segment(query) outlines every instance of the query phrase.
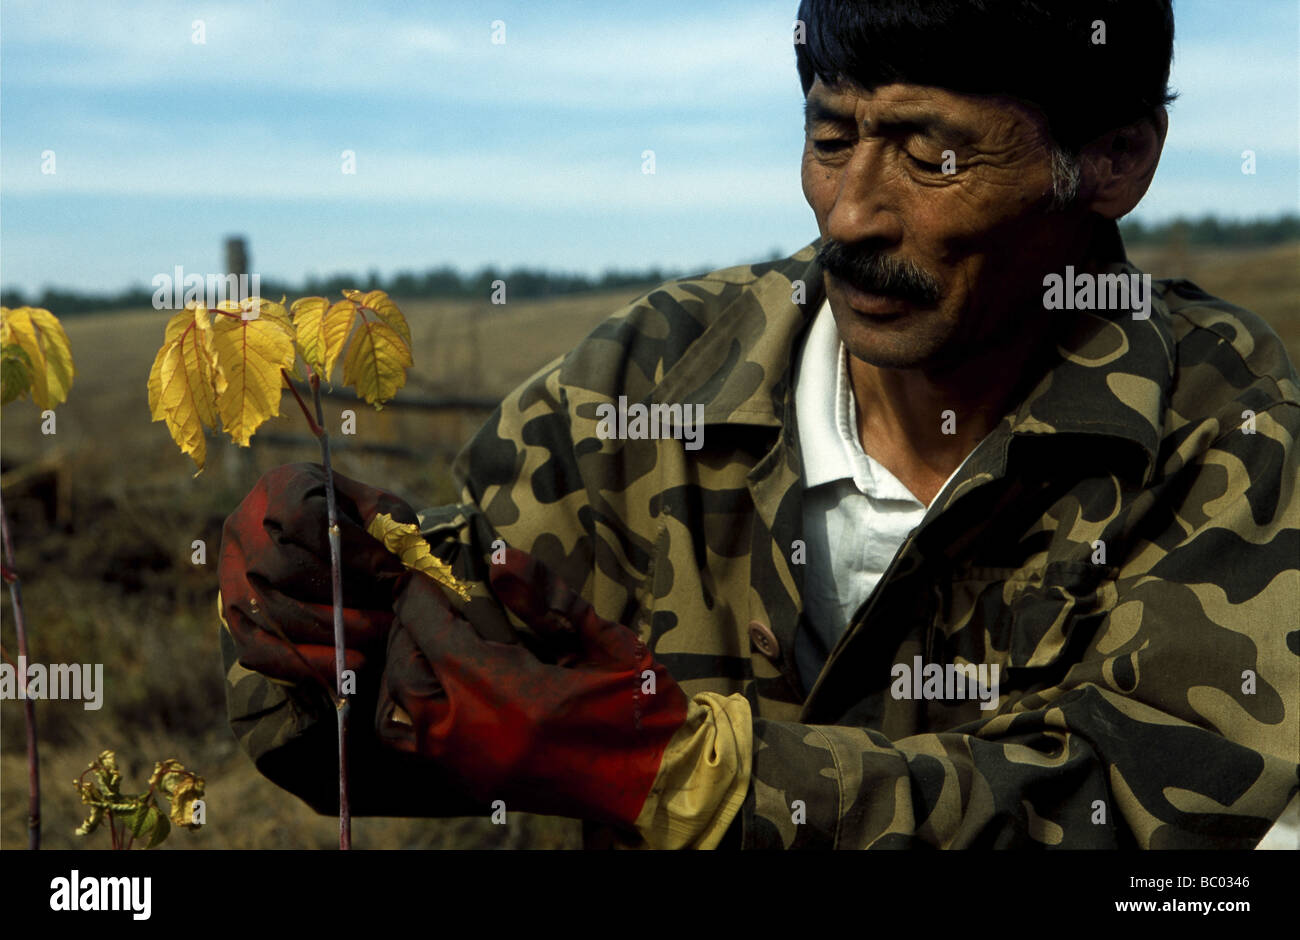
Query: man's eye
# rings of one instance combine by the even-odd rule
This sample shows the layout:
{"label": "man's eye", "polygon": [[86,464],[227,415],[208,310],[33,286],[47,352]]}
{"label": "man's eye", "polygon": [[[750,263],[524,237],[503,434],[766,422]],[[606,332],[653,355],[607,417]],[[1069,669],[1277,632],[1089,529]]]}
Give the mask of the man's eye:
{"label": "man's eye", "polygon": [[943,168],[941,164],[931,163],[922,160],[909,153],[908,158],[916,167],[926,172],[933,173],[937,173],[941,172]]}
{"label": "man's eye", "polygon": [[853,141],[843,138],[828,138],[830,139],[813,140],[813,146],[815,150],[821,153],[831,153],[841,151],[851,146]]}

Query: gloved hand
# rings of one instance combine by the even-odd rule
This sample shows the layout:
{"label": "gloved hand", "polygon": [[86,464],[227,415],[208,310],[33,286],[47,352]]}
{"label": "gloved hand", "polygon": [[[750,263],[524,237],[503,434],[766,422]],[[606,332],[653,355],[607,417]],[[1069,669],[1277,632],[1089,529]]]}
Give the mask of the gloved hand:
{"label": "gloved hand", "polygon": [[522,645],[486,641],[451,607],[430,577],[414,574],[397,599],[377,720],[377,733],[390,746],[433,759],[458,781],[467,794],[486,804],[501,798],[509,809],[584,819],[631,828],[643,807],[671,738],[687,719],[688,699],[631,629],[599,617],[590,605],[529,554],[508,548],[505,564],[492,566],[490,577],[496,597],[560,653],[556,665],[544,662]]}
{"label": "gloved hand", "polygon": [[[270,677],[296,683],[321,681],[331,691],[335,686],[332,591],[324,467],[309,462],[279,466],[262,477],[224,524],[219,566],[220,604],[242,665]],[[400,497],[333,473],[341,547],[345,638],[345,667],[360,672],[370,660],[380,661],[393,617],[392,603],[406,576],[402,562],[365,530],[376,513],[389,513],[399,522],[417,523],[416,513]]]}

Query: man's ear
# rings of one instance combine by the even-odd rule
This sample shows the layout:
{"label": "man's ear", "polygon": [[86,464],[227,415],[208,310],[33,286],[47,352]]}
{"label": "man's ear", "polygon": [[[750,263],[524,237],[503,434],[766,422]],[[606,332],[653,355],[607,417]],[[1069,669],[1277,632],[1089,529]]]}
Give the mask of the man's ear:
{"label": "man's ear", "polygon": [[1083,171],[1083,202],[1090,210],[1107,219],[1118,219],[1131,211],[1146,194],[1155,173],[1168,129],[1168,112],[1162,106],[1155,115],[1103,134],[1087,145],[1080,154]]}

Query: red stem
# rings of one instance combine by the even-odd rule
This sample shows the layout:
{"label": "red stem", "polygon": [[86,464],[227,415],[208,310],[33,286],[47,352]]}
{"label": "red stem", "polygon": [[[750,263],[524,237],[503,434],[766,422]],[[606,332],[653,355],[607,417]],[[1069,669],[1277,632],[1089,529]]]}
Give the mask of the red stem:
{"label": "red stem", "polygon": [[[40,807],[39,760],[33,698],[24,695],[24,710],[28,764],[29,802],[28,826],[29,836],[29,849],[36,850],[40,848]],[[20,662],[26,663],[28,648],[24,612],[21,595],[21,581],[16,572],[16,564],[7,516],[0,500],[0,538],[8,571],[6,580],[9,586],[14,616]]]}
{"label": "red stem", "polygon": [[[281,366],[282,377],[297,401],[306,419],[313,434],[320,439],[325,433],[323,427],[312,415],[286,370]],[[318,383],[314,377],[316,373],[312,373],[313,377],[313,390],[317,391]]]}
{"label": "red stem", "polygon": [[345,666],[345,638],[343,622],[340,534],[337,522],[337,513],[328,434],[325,429],[319,374],[308,364],[307,369],[315,407],[314,418],[283,366],[280,372],[299,405],[313,434],[319,439],[326,481],[328,536],[330,546],[336,677],[335,699],[337,722],[339,761],[339,844],[341,850],[349,850],[351,846],[351,826],[347,753],[347,734],[349,703],[343,689],[343,673]]}
{"label": "red stem", "polygon": [[[286,370],[282,367],[281,372],[284,381],[294,395],[313,433],[319,438],[326,433],[322,426],[314,419],[304,401],[291,380]],[[275,625],[271,624],[272,628],[278,637],[283,640],[288,648],[299,660],[306,667],[305,671],[315,676],[314,668],[297,648]],[[338,695],[325,684],[323,680],[319,680],[323,688],[337,707],[340,702]]]}
{"label": "red stem", "polygon": [[314,421],[308,417],[320,442],[326,485],[328,532],[331,560],[332,591],[336,676],[336,707],[339,750],[339,842],[341,850],[349,850],[351,846],[351,827],[347,754],[347,734],[349,702],[343,690],[343,673],[345,666],[345,638],[343,620],[340,532],[337,522],[336,498],[332,470],[329,437],[325,430],[319,373],[309,368],[309,379],[312,390],[316,414]]}

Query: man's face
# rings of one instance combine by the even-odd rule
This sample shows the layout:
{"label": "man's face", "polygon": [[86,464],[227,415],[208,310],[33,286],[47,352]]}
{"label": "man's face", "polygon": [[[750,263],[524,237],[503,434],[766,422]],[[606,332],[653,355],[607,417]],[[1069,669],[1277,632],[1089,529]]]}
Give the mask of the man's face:
{"label": "man's face", "polygon": [[1002,345],[1041,318],[1042,274],[1060,268],[1080,235],[1079,213],[1050,213],[1051,172],[1046,125],[1032,111],[1008,99],[959,94],[925,86],[893,84],[868,92],[855,87],[827,86],[818,79],[809,91],[801,183],[824,239],[837,243],[826,257],[826,289],[841,337],[852,355],[875,366],[945,371],[969,358],[978,348]]}

